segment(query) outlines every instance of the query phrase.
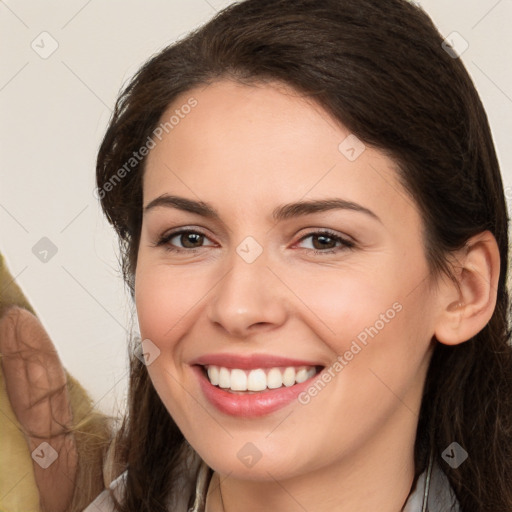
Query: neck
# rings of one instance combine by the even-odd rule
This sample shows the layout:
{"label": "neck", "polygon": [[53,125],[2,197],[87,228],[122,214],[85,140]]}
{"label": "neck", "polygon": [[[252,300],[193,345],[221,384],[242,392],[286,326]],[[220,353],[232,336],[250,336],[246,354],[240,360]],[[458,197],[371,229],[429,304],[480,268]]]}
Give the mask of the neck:
{"label": "neck", "polygon": [[414,443],[416,431],[416,422],[409,419],[408,435],[404,437],[402,427],[400,436],[396,436],[395,423],[380,429],[378,434],[362,448],[336,462],[322,468],[280,481],[273,479],[262,481],[244,480],[228,475],[214,474],[209,488],[206,505],[206,512],[233,512],[240,510],[247,512],[259,512],[269,510],[278,510],[282,512],[302,512],[306,510],[315,510],[315,512],[366,512],[370,510],[379,510],[379,512],[400,512],[408,498],[414,479]]}

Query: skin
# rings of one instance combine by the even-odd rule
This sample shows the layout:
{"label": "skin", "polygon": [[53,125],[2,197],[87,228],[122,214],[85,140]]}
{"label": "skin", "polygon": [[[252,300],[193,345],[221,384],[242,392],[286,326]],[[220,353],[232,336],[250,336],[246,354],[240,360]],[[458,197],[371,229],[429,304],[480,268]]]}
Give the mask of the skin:
{"label": "skin", "polygon": [[[207,512],[280,510],[286,512],[307,510],[352,512],[372,510],[395,512],[402,508],[411,488],[414,473],[413,452],[421,396],[435,338],[451,344],[463,342],[483,327],[493,312],[499,263],[494,238],[489,234],[457,260],[461,270],[469,262],[474,268],[460,273],[461,290],[448,279],[431,277],[424,252],[421,217],[414,202],[398,183],[393,161],[370,146],[354,161],[349,161],[337,148],[350,132],[315,104],[279,84],[242,85],[224,80],[182,94],[161,119],[166,119],[193,95],[199,104],[155,145],[147,158],[143,184],[143,206],[165,193],[211,204],[219,214],[219,221],[174,208],[158,207],[144,213],[136,273],[135,300],[142,339],[149,339],[161,352],[147,368],[158,394],[191,445],[215,472],[207,499]],[[306,406],[296,401],[271,414],[250,420],[220,413],[204,398],[189,362],[205,353],[272,354],[316,361],[326,367],[349,349],[354,339],[397,302],[402,309]],[[348,209],[324,211],[274,222],[271,216],[273,209],[285,203],[336,197],[359,204],[379,217]],[[161,236],[178,227],[201,231],[206,236],[193,250],[185,248],[179,235],[167,244],[190,252],[176,253],[155,245]],[[253,263],[247,263],[235,250],[248,235],[254,238],[264,251]],[[326,228],[355,243],[351,249],[331,240],[323,250],[317,236],[305,237]],[[236,455],[248,441],[260,451],[261,459],[249,469]]]}
{"label": "skin", "polygon": [[[10,404],[24,434],[30,453],[35,451],[36,457],[33,462],[34,478],[38,488],[41,511],[64,512],[69,509],[73,493],[78,461],[78,455],[73,433],[66,433],[65,429],[71,427],[73,420],[65,372],[53,343],[38,318],[28,311],[18,307],[11,307],[0,318],[0,349],[3,375]],[[59,456],[46,468],[37,463],[37,457],[45,454],[40,444],[47,442]]]}

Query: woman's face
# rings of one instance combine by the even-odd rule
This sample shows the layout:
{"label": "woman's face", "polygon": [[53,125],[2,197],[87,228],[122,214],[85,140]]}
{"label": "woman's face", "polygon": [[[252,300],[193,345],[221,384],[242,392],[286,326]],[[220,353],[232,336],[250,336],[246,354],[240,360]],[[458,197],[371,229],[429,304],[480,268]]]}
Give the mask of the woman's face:
{"label": "woman's face", "polygon": [[148,371],[159,396],[191,445],[218,472],[255,480],[280,479],[400,449],[411,459],[417,419],[435,326],[436,298],[424,253],[421,218],[414,203],[398,182],[392,161],[374,148],[365,147],[322,109],[281,85],[250,86],[221,81],[183,94],[162,117],[163,123],[174,117],[157,137],[148,157],[143,182],[144,213],[136,273],[136,308],[144,349],[148,356]]}

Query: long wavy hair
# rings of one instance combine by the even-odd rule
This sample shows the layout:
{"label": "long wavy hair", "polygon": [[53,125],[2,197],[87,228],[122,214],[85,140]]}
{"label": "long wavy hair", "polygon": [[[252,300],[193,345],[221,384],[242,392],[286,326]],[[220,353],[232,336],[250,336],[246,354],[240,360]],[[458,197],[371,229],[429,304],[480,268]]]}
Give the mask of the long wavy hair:
{"label": "long wavy hair", "polygon": [[[97,157],[97,189],[104,213],[119,237],[121,271],[132,298],[142,219],[142,180],[145,158],[127,168],[130,159],[152,136],[165,110],[182,93],[227,77],[243,84],[281,82],[310,97],[366,144],[384,152],[398,165],[398,177],[422,213],[425,252],[433,277],[442,273],[452,276],[447,256],[464,246],[470,237],[489,229],[499,245],[501,266],[495,310],[488,324],[472,339],[455,347],[436,343],[425,384],[415,447],[416,477],[424,470],[431,452],[448,477],[463,510],[474,512],[512,512],[512,349],[510,345],[509,304],[506,283],[508,256],[508,220],[502,180],[486,113],[462,61],[443,47],[443,38],[423,9],[404,0],[248,0],[229,6],[205,24],[152,57],[125,86],[118,100]],[[165,511],[187,443],[154,389],[145,367],[134,354],[134,342],[130,339],[131,365],[128,411],[115,439],[114,459],[119,471],[127,469],[126,492],[122,502],[116,505],[119,511]],[[456,469],[449,468],[440,455],[455,440],[469,453],[469,458]]]}

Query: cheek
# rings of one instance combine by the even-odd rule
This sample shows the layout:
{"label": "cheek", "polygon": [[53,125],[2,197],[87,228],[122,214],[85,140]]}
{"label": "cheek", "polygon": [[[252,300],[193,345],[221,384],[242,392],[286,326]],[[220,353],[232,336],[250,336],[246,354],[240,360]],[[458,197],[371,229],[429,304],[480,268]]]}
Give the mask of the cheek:
{"label": "cheek", "polygon": [[311,318],[310,324],[318,335],[338,354],[348,349],[351,341],[358,338],[362,343],[370,336],[369,331],[374,332],[376,327],[379,332],[386,328],[396,317],[399,309],[402,309],[400,298],[402,294],[396,279],[394,285],[384,273],[371,272],[367,269],[357,269],[353,267],[349,269],[325,269],[321,271],[299,273],[287,276],[287,281],[294,283],[293,291],[303,304],[297,303],[297,307]]}
{"label": "cheek", "polygon": [[[331,339],[341,357],[340,372],[340,405],[350,403],[360,413],[359,420],[364,423],[364,417],[368,410],[373,410],[376,416],[388,414],[390,407],[403,406],[410,411],[419,411],[423,383],[425,378],[429,360],[428,353],[432,337],[428,300],[424,299],[426,291],[415,296],[400,294],[394,289],[378,301],[368,302],[368,307],[358,311],[353,307],[354,315],[346,315],[344,319],[346,335]],[[357,398],[350,395],[350,390],[357,389]],[[340,323],[340,331],[344,326]]]}
{"label": "cheek", "polygon": [[424,284],[415,288],[410,285],[421,278],[423,268],[406,269],[392,261],[383,268],[352,268],[338,271],[331,269],[288,276],[289,282],[294,282],[294,292],[308,308],[300,308],[309,319],[308,323],[315,333],[331,350],[333,361],[340,355],[343,359],[341,363],[345,377],[350,379],[357,387],[362,396],[367,389],[370,402],[378,391],[389,392],[381,380],[399,393],[404,392],[415,381],[419,368],[423,365],[433,334],[431,320],[429,292]]}
{"label": "cheek", "polygon": [[199,270],[195,272],[174,269],[167,265],[141,262],[137,269],[135,284],[135,300],[138,319],[142,337],[151,339],[156,345],[165,344],[167,340],[176,340],[184,333],[187,326],[187,317],[193,314],[194,308],[199,306],[205,299],[209,289],[207,277]]}
{"label": "cheek", "polygon": [[[135,301],[141,337],[143,339],[148,339],[157,346],[160,351],[159,355],[147,368],[152,384],[176,423],[187,433],[191,430],[188,414],[193,410],[195,415],[200,417],[201,411],[194,409],[194,405],[187,402],[188,393],[183,393],[183,385],[185,378],[181,361],[184,355],[179,340],[185,337],[190,328],[189,320],[193,314],[194,309],[206,292],[197,288],[203,279],[183,275],[183,272],[143,257],[139,259],[135,281]],[[189,385],[185,383],[185,388],[190,389]]]}

